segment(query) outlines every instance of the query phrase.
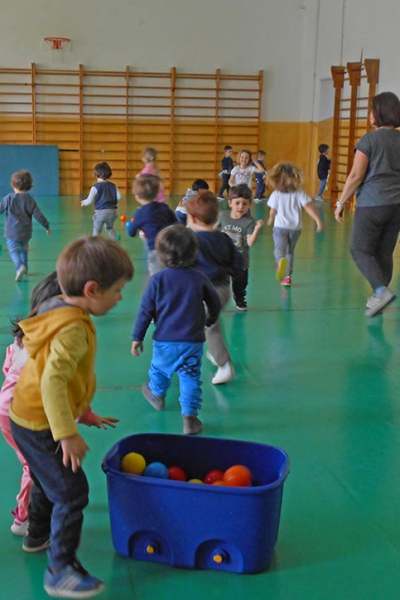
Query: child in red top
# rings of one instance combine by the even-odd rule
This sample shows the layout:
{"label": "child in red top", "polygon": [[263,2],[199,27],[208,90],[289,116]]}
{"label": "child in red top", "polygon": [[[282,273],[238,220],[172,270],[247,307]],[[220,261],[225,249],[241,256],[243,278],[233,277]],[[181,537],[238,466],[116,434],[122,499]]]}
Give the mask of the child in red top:
{"label": "child in red top", "polygon": [[[151,147],[146,147],[143,153],[142,160],[144,164],[143,168],[138,175],[152,175],[156,176],[160,178],[160,173],[156,162],[157,156],[157,150]],[[160,185],[160,191],[154,201],[161,202],[165,202],[166,200],[164,190],[162,185]]]}

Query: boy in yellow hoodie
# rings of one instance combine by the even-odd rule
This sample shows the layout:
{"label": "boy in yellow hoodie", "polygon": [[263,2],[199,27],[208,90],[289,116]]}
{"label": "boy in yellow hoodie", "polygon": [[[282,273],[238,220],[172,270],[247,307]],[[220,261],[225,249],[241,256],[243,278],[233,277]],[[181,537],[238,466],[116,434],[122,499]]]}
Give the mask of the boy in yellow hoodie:
{"label": "boy in yellow hoodie", "polygon": [[46,592],[53,596],[69,598],[89,598],[101,592],[104,586],[100,580],[89,575],[76,558],[76,552],[79,545],[84,509],[88,502],[88,483],[80,464],[89,448],[77,430],[77,419],[88,409],[95,391],[94,361],[96,344],[95,331],[90,315],[105,315],[121,298],[122,287],[133,277],[133,266],[126,252],[115,242],[98,237],[87,237],[76,241],[65,248],[57,262],[57,275],[63,294],[41,305],[38,314],[19,324],[24,334],[24,344],[29,356],[16,386],[10,410],[11,428],[16,443],[28,462],[34,484],[32,489],[29,513],[29,529],[23,545],[24,551],[35,552],[48,548],[49,566],[45,573],[44,584]]}

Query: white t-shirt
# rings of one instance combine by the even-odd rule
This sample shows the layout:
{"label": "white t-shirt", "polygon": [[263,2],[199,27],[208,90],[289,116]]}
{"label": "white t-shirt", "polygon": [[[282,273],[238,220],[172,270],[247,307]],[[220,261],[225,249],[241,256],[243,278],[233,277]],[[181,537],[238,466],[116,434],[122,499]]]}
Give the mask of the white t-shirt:
{"label": "white t-shirt", "polygon": [[234,185],[236,186],[241,184],[245,184],[249,187],[251,187],[251,182],[256,169],[253,165],[249,165],[249,166],[243,169],[238,165],[233,168],[231,172],[231,176],[234,180]]}
{"label": "white t-shirt", "polygon": [[287,193],[276,191],[274,191],[269,198],[268,203],[269,207],[276,210],[277,212],[274,223],[274,227],[276,227],[293,230],[300,230],[302,227],[302,208],[311,202],[311,200],[304,191],[300,191]]}

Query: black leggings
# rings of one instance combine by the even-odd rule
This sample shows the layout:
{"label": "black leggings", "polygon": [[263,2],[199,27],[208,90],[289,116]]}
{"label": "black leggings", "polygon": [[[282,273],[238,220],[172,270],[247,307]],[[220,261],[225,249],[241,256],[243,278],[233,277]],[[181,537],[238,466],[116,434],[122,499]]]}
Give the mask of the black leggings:
{"label": "black leggings", "polygon": [[351,254],[358,268],[370,284],[373,289],[384,286],[388,286],[392,278],[393,268],[393,254],[400,229],[400,204],[368,207],[358,207],[355,212],[352,234],[351,247]]}

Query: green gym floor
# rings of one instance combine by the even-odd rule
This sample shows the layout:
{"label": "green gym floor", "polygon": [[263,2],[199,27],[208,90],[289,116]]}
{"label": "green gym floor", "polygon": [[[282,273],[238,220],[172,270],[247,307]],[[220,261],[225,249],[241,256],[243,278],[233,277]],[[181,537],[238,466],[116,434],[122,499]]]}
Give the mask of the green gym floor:
{"label": "green gym floor", "polygon": [[[167,411],[156,414],[141,396],[140,385],[145,381],[151,350],[151,336],[146,337],[145,354],[135,359],[129,353],[131,324],[147,277],[142,240],[122,237],[122,243],[135,261],[135,279],[125,289],[123,301],[107,316],[95,320],[98,332],[97,391],[93,408],[101,414],[120,418],[118,429],[105,431],[82,428],[91,450],[84,463],[91,487],[90,504],[86,511],[79,558],[89,570],[106,581],[107,588],[101,598],[116,600],[218,599],[329,600],[398,600],[400,577],[400,475],[400,425],[398,408],[400,393],[400,310],[398,301],[381,316],[367,322],[363,310],[368,288],[349,257],[350,218],[344,226],[334,224],[328,205],[324,206],[326,233],[316,236],[310,221],[305,214],[305,227],[297,248],[293,289],[281,289],[274,279],[271,232],[264,230],[252,252],[247,314],[238,314],[230,304],[223,316],[227,342],[233,355],[237,376],[232,383],[214,388],[210,382],[214,370],[205,359],[203,371],[204,407],[202,413],[205,435],[263,442],[284,448],[290,456],[291,470],[284,489],[280,532],[272,567],[261,575],[243,575],[181,570],[119,558],[113,551],[109,527],[105,477],[100,467],[105,452],[119,438],[138,432],[161,432],[180,433],[181,421],[176,400],[177,384],[170,389]],[[42,198],[39,203],[52,224],[51,237],[35,226],[30,256],[30,278],[15,285],[13,268],[3,247],[0,257],[0,343],[2,354],[10,340],[9,319],[27,312],[30,292],[37,281],[53,269],[59,250],[73,238],[90,231],[90,210],[81,210],[77,198]],[[21,551],[21,540],[10,534],[11,513],[21,471],[12,451],[1,441],[2,491],[0,498],[1,564],[0,600],[41,600],[47,597],[42,590],[42,576],[46,563],[46,555],[28,555]],[[398,287],[397,268],[393,288]]]}

